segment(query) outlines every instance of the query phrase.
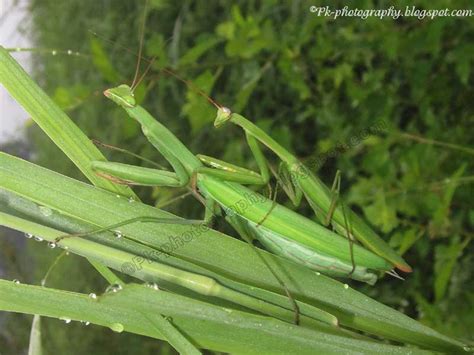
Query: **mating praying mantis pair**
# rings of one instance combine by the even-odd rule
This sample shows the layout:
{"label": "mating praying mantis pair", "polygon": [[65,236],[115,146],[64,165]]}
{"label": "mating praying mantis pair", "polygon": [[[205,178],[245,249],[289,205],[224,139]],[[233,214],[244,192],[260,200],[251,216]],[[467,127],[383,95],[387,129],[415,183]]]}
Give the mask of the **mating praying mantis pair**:
{"label": "mating praying mantis pair", "polygon": [[[214,124],[217,128],[228,122],[236,124],[244,130],[247,142],[259,169],[259,173],[207,156],[194,154],[171,132],[135,101],[134,91],[141,80],[137,80],[138,66],[133,84],[129,86],[124,84],[104,91],[105,96],[123,108],[129,116],[140,124],[144,135],[172,166],[175,172],[146,168],[118,163],[97,161],[92,163],[92,167],[99,175],[117,182],[132,185],[178,187],[188,186],[199,196],[203,197],[206,210],[203,223],[209,223],[213,216],[224,209],[228,221],[245,240],[256,238],[269,250],[319,272],[338,277],[347,277],[373,284],[377,280],[379,271],[388,272],[395,267],[404,272],[411,272],[411,267],[360,218],[338,200],[341,173],[337,173],[331,190],[297,158],[262,130],[244,117],[210,100],[217,106],[217,115]],[[290,177],[283,187],[296,207],[304,196],[313,209],[321,225],[249,189],[246,185],[267,185],[270,178],[269,165],[261,149],[261,143],[280,158],[282,170]],[[255,196],[246,202],[242,208],[242,196]],[[359,240],[366,248],[352,242]],[[328,229],[329,224],[333,226],[334,232]]]}
{"label": "mating praying mantis pair", "polygon": [[[401,257],[360,218],[338,199],[341,175],[337,172],[331,190],[297,158],[251,121],[208,98],[218,108],[214,126],[220,127],[229,122],[241,127],[245,133],[246,140],[258,166],[259,173],[207,156],[194,154],[170,131],[135,101],[134,92],[146,73],[138,80],[143,40],[145,18],[142,25],[137,65],[132,86],[123,84],[104,91],[105,96],[123,108],[129,116],[140,124],[144,135],[170,164],[174,172],[111,162],[94,161],[91,168],[99,175],[116,182],[134,185],[173,187],[187,187],[205,204],[205,215],[202,223],[209,224],[214,215],[225,212],[226,219],[244,240],[257,239],[272,252],[330,276],[345,277],[374,284],[381,272],[390,272],[394,267],[409,273],[411,268]],[[281,162],[281,170],[287,178],[285,183],[276,173],[277,179],[295,206],[299,205],[304,196],[319,219],[319,224],[272,200],[250,189],[246,185],[266,186],[269,182],[271,168],[265,157],[260,144],[278,156]],[[174,72],[164,69],[168,73],[177,76]],[[363,244],[354,244],[355,239]],[[178,78],[189,85],[188,81]],[[327,228],[333,226],[333,231]]]}

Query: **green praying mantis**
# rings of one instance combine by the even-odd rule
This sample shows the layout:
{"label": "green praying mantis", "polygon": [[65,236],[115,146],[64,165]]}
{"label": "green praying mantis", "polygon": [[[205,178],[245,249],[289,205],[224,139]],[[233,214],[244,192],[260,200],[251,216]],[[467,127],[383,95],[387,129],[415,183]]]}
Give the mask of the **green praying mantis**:
{"label": "green praying mantis", "polygon": [[[360,241],[363,245],[388,261],[401,271],[411,272],[412,268],[382,239],[360,218],[350,210],[346,212],[343,204],[338,204],[338,199],[340,180],[340,172],[337,173],[331,190],[296,157],[288,151],[261,129],[244,117],[231,111],[225,107],[218,107],[217,117],[214,122],[214,127],[219,127],[227,122],[231,122],[243,129],[248,139],[257,140],[271,150],[281,159],[283,168],[289,174],[294,193],[287,193],[297,207],[304,195],[322,224],[326,226],[330,224],[338,231]],[[293,190],[286,190],[292,192]]]}

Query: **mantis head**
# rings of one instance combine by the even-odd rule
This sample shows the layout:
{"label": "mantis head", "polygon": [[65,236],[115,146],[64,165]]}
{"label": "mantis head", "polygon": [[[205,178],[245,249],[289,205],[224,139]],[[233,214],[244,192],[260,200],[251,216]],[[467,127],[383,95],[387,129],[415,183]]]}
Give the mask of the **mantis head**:
{"label": "mantis head", "polygon": [[217,127],[219,127],[230,119],[232,115],[232,113],[230,109],[226,107],[220,107],[217,112],[217,116],[214,122],[214,126]]}
{"label": "mantis head", "polygon": [[132,89],[126,84],[123,84],[116,87],[108,89],[104,91],[104,95],[120,106],[124,108],[131,108],[135,107],[136,103]]}

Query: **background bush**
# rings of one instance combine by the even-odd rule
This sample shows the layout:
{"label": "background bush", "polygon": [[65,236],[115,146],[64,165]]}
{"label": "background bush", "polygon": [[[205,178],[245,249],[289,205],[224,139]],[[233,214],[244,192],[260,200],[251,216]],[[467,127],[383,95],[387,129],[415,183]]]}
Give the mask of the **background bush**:
{"label": "background bush", "polygon": [[[160,72],[160,68],[169,67],[213,97],[216,101],[249,118],[310,165],[326,183],[331,184],[337,168],[343,172],[343,197],[394,247],[400,250],[415,270],[404,282],[387,277],[374,287],[354,284],[359,290],[447,334],[473,340],[474,301],[472,240],[474,223],[472,205],[474,114],[472,102],[473,91],[474,24],[471,18],[442,17],[433,19],[324,18],[309,13],[309,1],[239,1],[232,5],[226,1],[183,1],[149,0],[144,41],[144,55],[158,58],[137,93],[140,103],[184,141],[193,152],[211,155],[239,165],[257,168],[238,127],[226,126],[218,130],[212,126],[216,109],[196,92],[175,78]],[[134,73],[144,1],[32,0],[30,31],[38,48],[57,49],[55,57],[46,51],[34,54],[36,79],[90,137],[127,149],[161,163],[162,159],[142,135],[139,126],[100,94],[105,88],[124,82],[130,83]],[[74,353],[151,353],[159,348],[157,342],[131,335],[120,335],[98,328],[64,325],[55,320],[46,320],[46,349],[74,349]],[[15,249],[2,237],[2,258],[7,261],[7,274],[37,284],[57,253],[30,243]],[[36,126],[28,129],[28,139],[35,162],[75,178],[83,179],[73,165]],[[74,256],[65,261],[67,273],[54,275],[49,286],[85,292],[104,285],[87,264]],[[25,348],[30,318],[16,315],[3,315],[6,325],[0,333],[0,346],[18,351]],[[421,9],[466,9],[472,4],[468,1],[431,1],[399,1],[396,7],[415,6]],[[168,207],[170,211],[186,217],[201,217],[203,209],[189,198]],[[181,192],[161,189],[137,189],[145,201],[158,205]],[[392,4],[387,1],[353,1],[353,8],[387,8]],[[112,160],[144,165],[140,161],[115,152],[105,152]],[[302,205],[299,211],[311,217],[310,206]],[[81,56],[67,55],[67,49],[80,52]],[[333,6],[340,9],[347,4],[335,1]],[[233,234],[222,222],[218,227]],[[172,351],[165,344],[160,351]],[[279,202],[288,203],[280,193]]]}

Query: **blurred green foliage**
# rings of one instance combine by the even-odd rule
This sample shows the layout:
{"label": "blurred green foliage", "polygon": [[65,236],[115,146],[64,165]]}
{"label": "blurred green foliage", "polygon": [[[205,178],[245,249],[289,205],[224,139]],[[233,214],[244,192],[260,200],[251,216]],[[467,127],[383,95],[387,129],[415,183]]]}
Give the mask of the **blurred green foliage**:
{"label": "blurred green foliage", "polygon": [[[473,248],[474,212],[472,206],[474,114],[473,95],[474,24],[471,18],[442,17],[431,19],[326,18],[310,13],[309,8],[315,1],[187,1],[149,0],[144,38],[144,56],[157,57],[137,94],[140,103],[184,141],[193,152],[211,155],[239,165],[256,168],[239,128],[228,126],[217,130],[212,126],[216,111],[197,89],[255,122],[305,161],[326,153],[325,163],[312,167],[330,185],[337,168],[343,172],[343,197],[396,248],[402,252],[415,270],[404,282],[387,277],[374,287],[355,285],[361,291],[447,334],[473,340],[474,318]],[[144,1],[32,0],[30,32],[39,48],[80,51],[81,56],[34,54],[36,79],[91,138],[122,147],[161,163],[162,159],[143,137],[139,128],[117,107],[102,97],[101,92],[109,86],[131,81],[134,73],[144,7]],[[60,349],[59,334],[80,353],[132,352],[147,354],[156,349],[155,342],[130,335],[112,335],[106,330],[66,327],[45,321],[51,351]],[[80,179],[78,172],[37,127],[30,127],[29,136],[37,163]],[[76,260],[72,267],[61,266],[62,273],[75,272],[57,278],[53,286],[88,292],[90,285],[101,284],[88,266]],[[458,9],[473,8],[470,1],[402,0],[395,6],[402,9],[408,5],[423,9],[451,8]],[[36,266],[28,280],[38,282],[46,270],[54,252],[42,257],[43,247],[27,246]],[[172,212],[189,217],[202,216],[202,208],[189,199],[169,206]],[[168,189],[137,189],[149,203],[159,203],[179,193]],[[349,142],[377,122],[385,122],[386,130],[360,140],[349,149],[337,150],[338,145]],[[351,8],[389,8],[391,1],[352,1]],[[110,151],[110,160],[144,164],[134,158]],[[191,86],[161,71],[163,67],[171,68],[183,78],[192,82]],[[22,319],[22,339],[16,339],[19,349],[25,346],[24,330],[29,324]],[[341,9],[347,3],[335,0],[330,6]],[[298,211],[311,217],[309,206],[304,205]],[[20,318],[9,316],[11,329]]]}

